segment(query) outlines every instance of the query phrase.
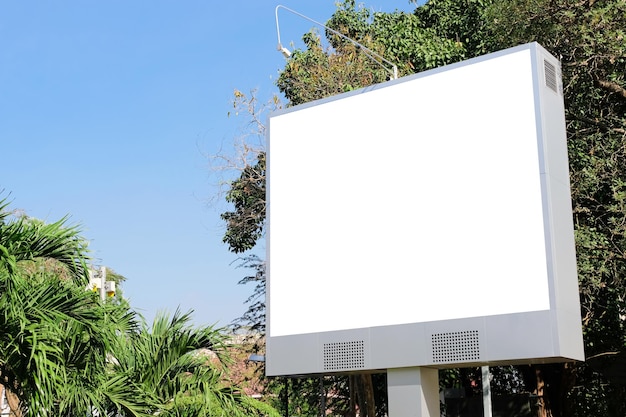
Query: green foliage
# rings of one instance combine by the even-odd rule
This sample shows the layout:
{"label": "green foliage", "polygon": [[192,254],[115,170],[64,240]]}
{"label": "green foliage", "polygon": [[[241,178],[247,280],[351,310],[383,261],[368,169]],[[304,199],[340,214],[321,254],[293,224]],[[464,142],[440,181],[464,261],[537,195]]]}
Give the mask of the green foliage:
{"label": "green foliage", "polygon": [[[464,57],[464,48],[457,36],[449,37],[447,32],[438,30],[441,23],[433,16],[429,16],[427,11],[441,12],[441,7],[428,3],[424,6],[416,9],[414,14],[400,12],[388,13],[378,12],[372,13],[363,6],[357,7],[354,1],[346,1],[338,4],[338,8],[326,25],[361,43],[371,45],[389,60],[397,63],[403,69],[403,73],[417,72],[460,60]],[[327,32],[329,40],[338,54],[344,53],[340,47],[350,43]],[[460,13],[459,19],[463,18],[469,24],[474,22],[464,14]]]}
{"label": "green foliage", "polygon": [[[40,220],[25,216],[21,216],[9,221],[9,213],[5,211],[0,224],[0,268],[4,268],[9,272],[16,272],[19,264],[23,266],[28,262],[43,261],[47,260],[52,261],[60,268],[58,272],[68,279],[86,283],[87,242],[80,235],[80,229],[76,226],[67,226],[67,217],[53,223],[47,224]],[[0,199],[0,210],[6,209],[8,202],[4,199]]]}
{"label": "green foliage", "polygon": [[299,50],[295,51],[277,80],[277,86],[289,101],[290,105],[295,105],[350,91],[374,83],[384,81],[389,75],[387,71],[352,44],[341,45],[342,54],[332,53],[323,47],[320,38],[315,32],[307,33],[303,38],[307,47],[305,51]]}
{"label": "green foliage", "polygon": [[258,240],[262,237],[265,220],[265,175],[266,167],[265,152],[258,153],[256,164],[245,166],[237,180],[231,182],[229,190],[226,195],[226,201],[233,204],[235,211],[229,211],[221,214],[221,218],[226,222],[227,230],[222,240],[228,244],[231,251],[235,253],[240,253],[253,248]]}
{"label": "green foliage", "polygon": [[254,408],[255,403],[248,402],[238,391],[224,384],[226,366],[231,362],[225,350],[225,337],[221,330],[210,326],[198,328],[190,326],[190,313],[182,314],[178,311],[171,317],[162,313],[156,317],[150,330],[144,322],[138,331],[129,334],[123,338],[118,338],[114,353],[115,359],[112,364],[112,369],[116,374],[125,375],[138,386],[139,392],[150,396],[146,399],[152,412],[167,417],[199,416],[238,415],[246,415],[249,410]]}
{"label": "green foliage", "polygon": [[[0,382],[6,388],[13,413],[40,416],[88,413],[92,408],[104,409],[102,388],[106,380],[106,358],[114,338],[129,325],[129,313],[118,305],[102,304],[94,294],[84,290],[87,281],[85,265],[87,260],[86,245],[80,236],[76,227],[65,227],[64,220],[50,224],[23,216],[15,217],[8,212],[6,201],[0,202],[0,240],[4,249],[0,265]],[[131,401],[132,415],[139,415],[141,410]]]}
{"label": "green foliage", "polygon": [[206,399],[201,396],[183,396],[175,401],[176,407],[170,410],[164,415],[179,417],[220,417],[234,415],[239,415],[247,417],[281,417],[280,413],[270,405],[246,396],[241,396],[239,400],[237,413],[231,414],[232,410],[223,408],[220,403],[212,403],[207,408]]}
{"label": "green foliage", "polygon": [[374,36],[383,47],[387,55],[395,62],[401,63],[404,73],[418,72],[462,60],[466,54],[462,44],[455,40],[439,36],[434,28],[426,27],[416,14],[397,13],[393,14],[377,13],[374,16],[373,28]]}
{"label": "green foliage", "polygon": [[232,325],[234,332],[242,330],[252,335],[254,346],[253,351],[256,352],[262,350],[262,346],[256,344],[261,341],[256,336],[265,334],[266,316],[265,292],[266,272],[265,263],[262,259],[255,255],[251,255],[243,258],[239,266],[253,271],[253,273],[247,275],[238,282],[241,285],[253,284],[253,289],[252,294],[245,300],[245,304],[248,304],[248,308],[244,315],[235,321]]}
{"label": "green foliage", "polygon": [[[482,12],[487,1],[469,0],[460,2],[452,0],[440,1],[431,0],[411,15],[403,12],[385,13],[371,13],[366,7],[357,7],[354,1],[340,2],[336,11],[326,24],[330,28],[358,42],[397,65],[401,73],[406,74],[430,69],[484,53],[487,47],[485,39],[487,31]],[[277,80],[277,86],[289,101],[290,105],[296,105],[363,87],[383,81],[389,77],[387,64],[371,57],[347,40],[330,32],[325,32],[332,48],[324,49],[320,39],[313,32],[304,35],[303,39],[306,46],[304,51],[295,51]]]}
{"label": "green foliage", "polygon": [[150,330],[129,307],[124,298],[102,302],[96,293],[84,290],[88,279],[84,275],[87,259],[86,246],[75,227],[66,227],[62,221],[48,225],[41,221],[12,215],[5,200],[0,200],[0,330],[0,384],[5,390],[14,416],[59,416],[112,415],[139,417],[154,415],[171,416],[256,416],[272,415],[272,410],[247,399],[233,386],[225,384],[225,372],[229,363],[224,351],[224,337],[219,330],[211,327],[191,328],[188,323],[190,316],[177,313],[170,319],[164,315],[158,316]]}
{"label": "green foliage", "polygon": [[494,0],[431,0],[415,10],[415,14],[423,26],[432,30],[439,38],[456,42],[458,48],[463,49],[463,58],[465,59],[491,52],[499,47],[492,44],[489,23],[485,14],[487,8]]}
{"label": "green foliage", "polygon": [[[376,408],[374,416],[385,417],[387,412],[386,374],[374,374],[372,375],[329,375],[312,378],[302,377],[284,377],[270,378],[267,389],[269,400],[273,407],[280,411],[282,415],[313,416],[321,415],[321,409],[325,409],[325,415],[332,416],[344,416],[353,414],[355,405],[352,401],[355,398],[350,395],[351,391],[358,391],[360,396],[364,394],[362,385],[358,382],[365,379],[371,379],[374,389]],[[359,405],[360,415],[364,415],[364,403],[357,398]]]}

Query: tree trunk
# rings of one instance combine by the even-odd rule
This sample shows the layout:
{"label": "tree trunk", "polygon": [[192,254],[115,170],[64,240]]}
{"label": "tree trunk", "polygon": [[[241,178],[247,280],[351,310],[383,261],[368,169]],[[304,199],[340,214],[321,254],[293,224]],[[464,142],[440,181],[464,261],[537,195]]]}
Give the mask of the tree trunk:
{"label": "tree trunk", "polygon": [[360,417],[375,417],[376,413],[374,391],[371,374],[363,374],[359,375],[349,375],[350,391],[350,410]]}
{"label": "tree trunk", "polygon": [[356,383],[354,375],[348,375],[349,389],[349,414],[345,417],[356,417],[356,410],[357,406],[356,397]]}
{"label": "tree trunk", "polygon": [[561,377],[561,382],[559,392],[560,408],[562,416],[569,416],[573,415],[575,407],[572,400],[568,396],[568,394],[576,384],[576,363],[563,363],[563,371]]}
{"label": "tree trunk", "polygon": [[0,383],[1,391],[3,391],[6,397],[12,417],[21,417],[23,416],[20,402],[19,398],[13,391],[6,389],[7,388]]}
{"label": "tree trunk", "polygon": [[546,386],[541,367],[537,366],[533,366],[535,371],[536,383],[537,407],[538,405],[537,417],[553,417],[551,411],[550,407],[550,403],[546,394]]}
{"label": "tree trunk", "polygon": [[362,374],[361,378],[363,385],[363,391],[365,402],[365,406],[367,411],[364,415],[368,417],[376,417],[376,411],[375,404],[374,389],[371,374]]}
{"label": "tree trunk", "polygon": [[356,405],[357,410],[356,413],[359,417],[367,417],[367,408],[365,402],[365,395],[364,391],[363,382],[360,375],[353,375],[354,381]]}

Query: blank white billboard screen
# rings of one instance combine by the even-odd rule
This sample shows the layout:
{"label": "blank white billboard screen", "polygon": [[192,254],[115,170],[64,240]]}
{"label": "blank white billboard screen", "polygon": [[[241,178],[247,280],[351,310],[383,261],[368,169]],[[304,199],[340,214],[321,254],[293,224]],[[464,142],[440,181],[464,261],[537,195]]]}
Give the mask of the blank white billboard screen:
{"label": "blank white billboard screen", "polygon": [[[269,336],[278,336],[545,310],[550,310],[540,168],[530,51],[524,50],[508,55],[325,102],[280,113],[270,118],[268,195],[269,207]],[[503,73],[515,83],[501,83]]]}

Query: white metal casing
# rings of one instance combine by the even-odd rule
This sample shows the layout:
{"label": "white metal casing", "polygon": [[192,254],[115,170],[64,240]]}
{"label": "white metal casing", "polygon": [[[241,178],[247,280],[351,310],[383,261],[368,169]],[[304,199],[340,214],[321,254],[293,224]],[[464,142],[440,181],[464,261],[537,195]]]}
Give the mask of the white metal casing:
{"label": "white metal casing", "polygon": [[362,371],[419,366],[438,367],[578,360],[584,359],[575,256],[563,101],[559,62],[535,42],[278,112],[269,119],[268,188],[267,375],[287,375]]}

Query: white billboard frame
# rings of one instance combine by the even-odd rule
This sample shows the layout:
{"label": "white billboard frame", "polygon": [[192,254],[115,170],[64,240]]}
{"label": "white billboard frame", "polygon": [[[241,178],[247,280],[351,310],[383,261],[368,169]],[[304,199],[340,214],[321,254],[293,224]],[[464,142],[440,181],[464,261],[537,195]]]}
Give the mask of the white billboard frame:
{"label": "white billboard frame", "polygon": [[536,42],[455,64],[274,113],[269,118],[268,148],[267,331],[266,371],[268,375],[322,374],[371,371],[413,367],[439,367],[579,360],[584,358],[575,256],[560,63]]}

